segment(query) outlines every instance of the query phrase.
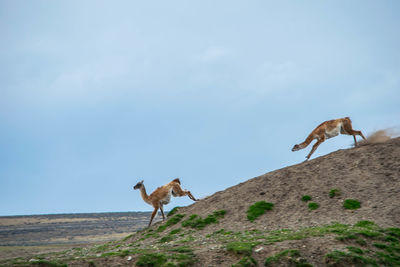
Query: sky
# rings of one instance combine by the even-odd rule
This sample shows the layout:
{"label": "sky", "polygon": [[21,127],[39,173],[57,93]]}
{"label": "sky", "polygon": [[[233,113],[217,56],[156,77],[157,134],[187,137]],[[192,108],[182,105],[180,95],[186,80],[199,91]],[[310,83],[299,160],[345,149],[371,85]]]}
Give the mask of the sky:
{"label": "sky", "polygon": [[[0,216],[61,213],[148,211],[153,210],[132,187],[142,179],[149,193],[179,176],[184,189],[190,190],[195,197],[202,198],[268,172],[302,162],[312,147],[292,153],[293,145],[302,142],[313,129],[323,121],[349,116],[353,122],[353,128],[367,135],[377,130],[398,127],[400,116],[400,2],[396,0],[314,1],[120,1],[72,1],[24,1],[0,0]],[[341,135],[322,143],[311,158],[352,147],[353,137]],[[188,197],[174,198],[164,209],[192,204]]]}

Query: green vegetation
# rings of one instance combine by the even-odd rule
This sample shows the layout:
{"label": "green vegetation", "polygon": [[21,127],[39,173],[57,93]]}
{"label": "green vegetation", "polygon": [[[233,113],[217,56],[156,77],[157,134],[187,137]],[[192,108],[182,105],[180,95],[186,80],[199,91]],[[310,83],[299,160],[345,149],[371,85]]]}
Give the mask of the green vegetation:
{"label": "green vegetation", "polygon": [[96,253],[100,253],[105,251],[109,249],[110,243],[107,243],[105,244],[93,246],[95,247],[93,248]]}
{"label": "green vegetation", "polygon": [[160,232],[164,231],[167,227],[177,224],[185,215],[181,214],[177,214],[171,218],[167,220],[167,222],[160,226],[159,227],[156,231],[156,232]]}
{"label": "green vegetation", "polygon": [[346,247],[350,252],[358,254],[364,254],[364,251],[361,249],[357,247],[349,246],[347,247]]}
{"label": "green vegetation", "polygon": [[305,196],[302,196],[301,200],[305,202],[312,200],[312,197],[308,195],[303,195]]}
{"label": "green vegetation", "polygon": [[273,256],[267,257],[264,263],[265,266],[269,266],[280,263],[286,262],[290,263],[288,265],[292,266],[292,265],[300,267],[311,267],[312,265],[306,262],[306,260],[302,258],[298,250],[294,250],[288,249],[289,250],[285,250],[278,253]]}
{"label": "green vegetation", "polygon": [[389,235],[390,235],[394,237],[400,238],[400,228],[389,228],[387,229],[386,230]]}
{"label": "green vegetation", "polygon": [[369,257],[365,257],[352,252],[346,252],[335,250],[333,252],[329,253],[325,256],[325,262],[326,262],[328,266],[351,266],[349,265],[356,266],[378,266],[375,260]]}
{"label": "green vegetation", "polygon": [[35,265],[50,267],[67,267],[68,265],[66,264],[53,261],[41,260],[38,261],[30,262],[30,264]]}
{"label": "green vegetation", "polygon": [[161,243],[169,242],[171,241],[175,238],[175,234],[176,234],[182,231],[181,227],[176,229],[172,230],[169,234],[163,237],[158,241]]}
{"label": "green vegetation", "polygon": [[168,234],[173,235],[178,233],[183,229],[180,228],[178,228],[173,230]]}
{"label": "green vegetation", "polygon": [[194,264],[196,260],[192,250],[188,248],[184,247],[180,247],[178,248],[169,250],[168,253],[147,253],[140,255],[136,263],[137,266],[153,266],[155,267],[160,266],[190,266]]}
{"label": "green vegetation", "polygon": [[188,219],[182,222],[182,226],[185,227],[190,227],[196,229],[202,229],[206,226],[212,223],[218,223],[218,219],[223,218],[226,212],[225,210],[218,210],[220,211],[215,211],[214,213],[209,215],[204,219],[203,219],[199,216],[195,214],[191,215]]}
{"label": "green vegetation", "polygon": [[339,196],[341,193],[339,189],[331,189],[329,193],[329,197],[332,198],[336,196]]}
{"label": "green vegetation", "polygon": [[353,226],[357,227],[370,228],[372,228],[376,227],[376,224],[373,222],[365,220],[363,220],[358,222]]}
{"label": "green vegetation", "polygon": [[137,266],[159,266],[163,266],[168,260],[167,256],[165,254],[159,253],[149,253],[139,256],[139,257],[136,263]]}
{"label": "green vegetation", "polygon": [[237,263],[232,265],[232,267],[256,267],[257,265],[257,263],[255,259],[250,256],[245,256]]}
{"label": "green vegetation", "polygon": [[171,211],[168,212],[167,217],[169,217],[173,215],[177,212],[180,207],[178,205],[176,208],[175,206],[172,210],[171,208]]}
{"label": "green vegetation", "polygon": [[122,241],[126,241],[132,237],[134,235],[132,234],[129,235],[122,239]]}
{"label": "green vegetation", "polygon": [[314,202],[312,202],[308,204],[308,208],[311,210],[315,210],[319,208],[319,204]]}
{"label": "green vegetation", "polygon": [[[191,248],[203,244],[211,244],[220,251],[222,245],[231,253],[236,255],[237,262],[232,266],[258,266],[252,257],[255,246],[260,244],[268,248],[272,244],[288,240],[299,240],[330,235],[345,243],[338,247],[346,247],[341,250],[335,250],[326,254],[322,260],[329,266],[400,266],[400,228],[381,228],[373,222],[364,220],[351,225],[335,223],[329,225],[315,226],[293,230],[289,229],[271,230],[250,229],[236,232],[219,229],[206,236],[196,231],[200,227],[204,227],[206,221],[211,223],[215,221],[207,218],[218,218],[225,215],[225,211],[217,211],[203,219],[197,215],[193,215],[185,221],[181,221],[184,215],[174,214],[169,220],[173,223],[181,222],[188,223],[188,228],[171,229],[163,232],[162,236],[155,230],[147,230],[137,233],[128,242],[116,241],[109,242],[89,248],[77,248],[66,251],[37,256],[32,262],[27,262],[27,258],[13,259],[0,261],[0,266],[63,266],[67,263],[71,262],[93,266],[100,264],[105,260],[100,257],[125,257],[131,255],[136,255],[131,263],[137,262],[137,266],[189,266],[195,264],[196,258]],[[299,252],[291,249],[280,252],[265,259],[265,266],[311,266]],[[149,235],[152,239],[148,242],[141,242],[141,237]],[[126,258],[116,259],[115,262],[125,262]],[[166,243],[174,239],[174,243]],[[176,247],[179,243],[182,246]]]}
{"label": "green vegetation", "polygon": [[376,252],[376,256],[378,259],[378,261],[379,263],[384,265],[385,266],[400,266],[400,256],[392,253]]}
{"label": "green vegetation", "polygon": [[129,256],[128,255],[137,253],[139,251],[137,250],[117,250],[119,251],[114,251],[108,252],[101,254],[101,257],[120,256],[121,257]]}
{"label": "green vegetation", "polygon": [[253,222],[254,220],[265,213],[265,211],[270,210],[273,208],[274,204],[263,201],[259,201],[252,205],[251,205],[247,211],[247,218],[251,221]]}
{"label": "green vegetation", "polygon": [[[26,261],[17,261],[13,262],[12,266],[37,266],[35,265],[46,267],[67,267],[68,265],[64,263],[61,263],[57,261],[52,261],[41,259],[36,259],[28,262]],[[8,265],[0,265],[1,266],[10,266]]]}
{"label": "green vegetation", "polygon": [[361,203],[357,200],[350,199],[346,199],[344,202],[343,207],[346,209],[354,210],[359,208],[361,207]]}
{"label": "green vegetation", "polygon": [[252,254],[252,249],[260,242],[232,242],[227,244],[227,250],[232,252],[236,254],[241,254],[249,256]]}

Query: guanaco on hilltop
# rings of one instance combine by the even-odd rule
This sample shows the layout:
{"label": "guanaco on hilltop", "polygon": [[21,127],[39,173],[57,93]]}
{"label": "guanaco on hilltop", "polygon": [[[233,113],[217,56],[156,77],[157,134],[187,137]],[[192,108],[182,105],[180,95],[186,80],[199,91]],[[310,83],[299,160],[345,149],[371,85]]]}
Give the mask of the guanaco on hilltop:
{"label": "guanaco on hilltop", "polygon": [[163,206],[169,203],[171,199],[171,195],[175,197],[179,196],[183,196],[187,195],[191,200],[197,201],[197,199],[192,195],[190,191],[184,190],[180,187],[180,182],[179,178],[174,179],[174,180],[163,186],[159,187],[153,192],[149,195],[147,195],[146,190],[143,184],[143,180],[137,183],[134,187],[134,189],[140,189],[141,195],[144,201],[154,207],[148,227],[152,222],[159,208],[160,210],[164,221],[166,216],[164,215]]}
{"label": "guanaco on hilltop", "polygon": [[306,156],[306,160],[308,160],[320,144],[327,139],[334,137],[340,134],[352,135],[354,139],[355,145],[356,147],[357,145],[356,135],[360,135],[365,141],[366,139],[363,134],[359,131],[352,129],[352,123],[349,117],[326,121],[322,123],[313,130],[309,135],[304,142],[294,145],[291,151],[297,151],[306,147],[315,139],[318,141],[313,145],[312,149],[308,155]]}

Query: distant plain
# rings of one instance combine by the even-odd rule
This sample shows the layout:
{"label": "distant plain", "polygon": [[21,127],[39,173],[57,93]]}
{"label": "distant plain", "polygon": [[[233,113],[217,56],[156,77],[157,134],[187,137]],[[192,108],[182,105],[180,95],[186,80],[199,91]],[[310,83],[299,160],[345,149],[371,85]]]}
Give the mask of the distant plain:
{"label": "distant plain", "polygon": [[[0,259],[12,258],[32,254],[62,251],[69,248],[76,247],[82,247],[103,242],[120,239],[133,233],[143,228],[147,225],[151,212],[116,212],[114,213],[96,213],[74,214],[60,214],[17,216],[0,216]],[[162,219],[157,216],[156,221]]]}

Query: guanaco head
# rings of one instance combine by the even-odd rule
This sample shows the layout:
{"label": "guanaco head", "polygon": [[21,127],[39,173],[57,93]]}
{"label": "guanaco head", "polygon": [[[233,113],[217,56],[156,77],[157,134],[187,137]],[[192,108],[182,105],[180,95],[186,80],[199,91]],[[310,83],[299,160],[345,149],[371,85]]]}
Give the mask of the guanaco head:
{"label": "guanaco head", "polygon": [[302,148],[297,144],[293,146],[292,151],[292,152],[300,150]]}
{"label": "guanaco head", "polygon": [[137,190],[135,189],[140,189],[143,185],[144,180],[143,182],[143,180],[139,182],[132,188],[134,189]]}

